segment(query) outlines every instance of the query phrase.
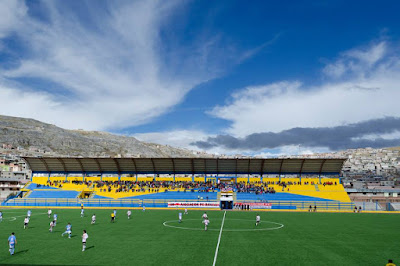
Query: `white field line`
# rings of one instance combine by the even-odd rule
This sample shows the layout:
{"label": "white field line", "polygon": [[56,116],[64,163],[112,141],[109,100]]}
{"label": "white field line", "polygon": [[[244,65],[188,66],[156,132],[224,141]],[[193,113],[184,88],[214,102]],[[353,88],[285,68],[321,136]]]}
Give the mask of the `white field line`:
{"label": "white field line", "polygon": [[[2,219],[6,219],[10,221],[15,221],[17,217],[25,217],[28,215],[21,215],[17,216],[13,216],[4,218]],[[37,214],[33,214],[30,216],[36,215],[34,216],[39,215],[43,215],[48,213],[35,213]]]}
{"label": "white field line", "polygon": [[223,229],[226,213],[226,210],[224,213],[223,219],[221,225],[221,227],[219,235],[218,242],[216,248],[213,264],[213,266],[217,265],[216,264],[218,253],[221,237]]}

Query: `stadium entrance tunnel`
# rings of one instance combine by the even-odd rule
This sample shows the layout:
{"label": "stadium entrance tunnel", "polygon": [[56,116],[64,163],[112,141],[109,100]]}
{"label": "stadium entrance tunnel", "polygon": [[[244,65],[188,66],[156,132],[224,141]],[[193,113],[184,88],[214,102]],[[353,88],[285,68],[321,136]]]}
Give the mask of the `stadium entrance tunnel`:
{"label": "stadium entrance tunnel", "polygon": [[[259,231],[263,231],[278,230],[283,228],[284,224],[276,222],[270,221],[262,221],[256,227],[255,220],[245,219],[237,219],[225,218],[223,230],[225,232],[242,232]],[[202,223],[202,219],[185,219],[180,222],[177,220],[166,221],[162,224],[166,227],[175,229],[186,230],[199,231],[204,230],[204,224]],[[221,227],[222,219],[211,219],[208,227],[208,231],[220,231]]]}
{"label": "stadium entrance tunnel", "polygon": [[222,210],[226,210],[233,209],[233,201],[228,201],[230,200],[225,201],[221,200],[220,203],[220,207]]}
{"label": "stadium entrance tunnel", "polygon": [[88,190],[83,190],[79,195],[78,197],[82,199],[88,199],[92,197],[94,193],[92,192],[94,191]]}

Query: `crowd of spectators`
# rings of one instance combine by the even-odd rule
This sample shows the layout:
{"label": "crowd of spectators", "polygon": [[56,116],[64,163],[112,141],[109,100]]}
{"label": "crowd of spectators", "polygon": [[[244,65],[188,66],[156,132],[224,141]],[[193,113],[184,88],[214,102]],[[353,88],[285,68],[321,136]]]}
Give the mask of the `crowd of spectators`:
{"label": "crowd of spectators", "polygon": [[[255,182],[249,183],[245,182],[231,183],[233,182],[226,183],[222,182],[218,184],[211,182],[174,181],[121,181],[117,180],[113,181],[91,181],[75,180],[73,181],[62,180],[58,181],[48,181],[48,185],[62,188],[64,183],[70,183],[78,185],[84,185],[90,188],[96,188],[100,190],[100,192],[148,192],[153,193],[160,192],[160,188],[164,191],[177,190],[185,192],[187,191],[195,192],[193,191],[202,192],[215,192],[227,188],[231,189],[235,192],[242,193],[253,193],[258,194],[271,193],[275,193],[274,187],[271,185],[276,185],[281,186],[283,190],[289,186],[302,185],[314,185],[314,182],[304,181],[293,182],[277,181]],[[323,186],[330,185],[337,185],[337,182],[322,182]]]}

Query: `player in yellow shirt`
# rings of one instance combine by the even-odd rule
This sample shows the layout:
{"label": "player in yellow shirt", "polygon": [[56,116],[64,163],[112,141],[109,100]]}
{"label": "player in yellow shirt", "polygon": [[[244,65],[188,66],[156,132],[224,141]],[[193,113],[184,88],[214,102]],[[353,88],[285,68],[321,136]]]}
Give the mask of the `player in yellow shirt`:
{"label": "player in yellow shirt", "polygon": [[393,263],[393,260],[388,260],[388,264],[387,262],[386,266],[395,266],[397,265]]}
{"label": "player in yellow shirt", "polygon": [[115,221],[115,215],[113,211],[111,214],[111,222],[114,223]]}

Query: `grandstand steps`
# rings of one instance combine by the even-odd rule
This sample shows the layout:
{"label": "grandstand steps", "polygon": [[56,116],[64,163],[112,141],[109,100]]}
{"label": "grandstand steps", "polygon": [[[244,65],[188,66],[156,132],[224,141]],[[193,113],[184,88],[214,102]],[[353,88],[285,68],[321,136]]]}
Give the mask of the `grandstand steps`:
{"label": "grandstand steps", "polygon": [[217,199],[220,200],[221,196],[221,192],[218,192],[217,195]]}
{"label": "grandstand steps", "polygon": [[237,200],[237,192],[233,192],[233,201],[236,202]]}
{"label": "grandstand steps", "polygon": [[315,184],[315,189],[316,191],[320,191],[318,185],[319,184]]}

